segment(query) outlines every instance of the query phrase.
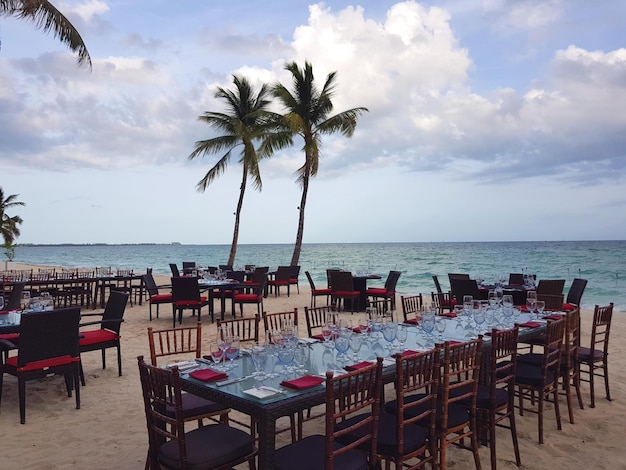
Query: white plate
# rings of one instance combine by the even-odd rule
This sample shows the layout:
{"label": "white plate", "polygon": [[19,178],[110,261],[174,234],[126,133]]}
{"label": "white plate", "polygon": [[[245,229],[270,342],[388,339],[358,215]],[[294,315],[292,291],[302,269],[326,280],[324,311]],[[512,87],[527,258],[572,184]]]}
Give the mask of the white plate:
{"label": "white plate", "polygon": [[259,399],[265,399],[279,395],[285,393],[281,390],[272,388],[273,387],[262,386],[246,390],[243,390],[243,393],[253,396]]}

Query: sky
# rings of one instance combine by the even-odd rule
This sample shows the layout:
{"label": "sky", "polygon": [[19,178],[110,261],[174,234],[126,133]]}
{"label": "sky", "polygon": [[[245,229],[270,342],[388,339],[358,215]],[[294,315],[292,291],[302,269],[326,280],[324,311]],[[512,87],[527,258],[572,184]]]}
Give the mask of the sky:
{"label": "sky", "polygon": [[[233,0],[226,2],[187,0],[179,4],[164,0],[52,1],[80,31],[93,61],[93,69],[76,66],[76,57],[58,40],[23,20],[0,17],[0,188],[27,204],[8,213],[24,218],[18,243],[143,243],[230,244],[242,171],[238,150],[233,153],[226,172],[203,193],[195,186],[222,154],[188,160],[196,142],[220,135],[197,117],[208,111],[225,112],[224,103],[215,97],[216,87],[232,88],[233,73],[247,77],[257,90],[263,83],[292,85],[284,64],[311,62],[319,87],[331,72],[338,73],[333,112],[366,106],[352,137],[324,136],[319,171],[309,187],[304,234],[304,243],[578,240],[626,240],[626,3],[621,0],[467,0],[395,2],[380,0],[309,2],[297,0]],[[302,141],[295,138],[294,145],[261,162],[262,192],[248,186],[242,214],[239,243],[294,243],[301,190],[295,171],[303,164]],[[275,102],[274,111],[285,111]]]}

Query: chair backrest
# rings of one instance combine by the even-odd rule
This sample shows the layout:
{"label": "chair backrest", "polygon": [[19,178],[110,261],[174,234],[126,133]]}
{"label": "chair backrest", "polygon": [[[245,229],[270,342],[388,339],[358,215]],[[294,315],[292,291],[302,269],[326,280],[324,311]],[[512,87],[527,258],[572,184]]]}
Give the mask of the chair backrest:
{"label": "chair backrest", "polygon": [[545,311],[561,311],[563,308],[563,304],[564,298],[563,294],[555,294],[537,293],[537,300],[544,301],[545,305]]}
{"label": "chair backrest", "polygon": [[151,327],[148,328],[148,335],[151,363],[154,367],[158,365],[158,358],[179,355],[184,355],[188,358],[194,357],[201,358],[201,343],[202,337],[201,322],[197,322],[196,326],[190,327],[183,327],[159,330],[155,330]]}
{"label": "chair backrest", "polygon": [[294,326],[298,327],[298,309],[294,308],[293,310],[289,311],[271,313],[263,312],[262,314],[263,316],[264,332],[270,332],[270,341],[271,339],[271,331],[278,331],[282,330],[283,324],[287,321],[291,322]]}
{"label": "chair backrest", "polygon": [[290,281],[291,277],[291,267],[289,266],[279,266],[276,271],[274,275],[274,279],[277,281],[286,281],[286,282]]}
{"label": "chair backrest", "polygon": [[330,287],[333,292],[350,292],[354,291],[354,283],[352,273],[347,271],[330,271]]}
{"label": "chair backrest", "polygon": [[232,265],[224,264],[220,264],[219,267],[220,270],[224,271],[228,271],[233,270],[233,269]]}
{"label": "chair backrest", "polygon": [[192,273],[192,272],[196,267],[196,262],[194,261],[190,262],[188,261],[184,261],[182,262],[183,274],[188,275]]}
{"label": "chair backrest", "polygon": [[217,326],[218,330],[223,336],[225,329],[220,327],[225,326],[234,336],[238,337],[241,344],[252,344],[259,341],[259,328],[260,318],[258,314],[253,317],[244,317],[231,320],[217,320]]}
{"label": "chair backrest", "polygon": [[169,266],[173,277],[180,277],[180,273],[178,268],[176,264],[174,263],[169,263]]}
{"label": "chair backrest", "polygon": [[157,295],[159,294],[158,288],[154,279],[153,275],[151,273],[149,274],[145,274],[142,276],[143,280],[146,290],[150,296]]}
{"label": "chair backrest", "polygon": [[[184,430],[184,423],[181,384],[178,369],[176,368],[169,369],[152,366],[144,362],[143,356],[138,356],[139,371],[149,436],[149,450],[150,468],[159,468],[157,455],[159,447],[167,441],[172,440],[178,443],[179,468],[186,468],[187,455],[186,450],[186,436]],[[173,408],[174,412],[170,417],[164,411],[169,408]]]}
{"label": "chair backrest", "polygon": [[545,341],[543,347],[542,374],[541,383],[546,384],[551,381],[548,379],[552,376],[553,380],[558,380],[564,335],[566,319],[559,319],[561,320],[549,321],[546,326]]}
{"label": "chair backrest", "polygon": [[171,277],[172,293],[172,298],[173,302],[185,300],[186,301],[200,301],[200,292],[197,277]]}
{"label": "chair backrest", "polygon": [[305,311],[305,317],[307,328],[307,333],[309,337],[322,332],[320,331],[313,331],[317,329],[321,330],[335,313],[334,307],[329,305],[323,306],[310,308],[306,306],[304,307]]}
{"label": "chair backrest", "polygon": [[566,313],[565,320],[565,328],[562,361],[568,370],[578,366],[578,348],[580,345],[580,311],[578,308]]}
{"label": "chair backrest", "polygon": [[394,270],[390,271],[388,275],[384,286],[387,291],[387,292],[392,293],[390,292],[395,292],[396,286],[400,276],[401,276],[401,272],[399,271],[392,271]]}
{"label": "chair backrest", "polygon": [[[396,395],[396,408],[395,415],[398,421],[396,441],[396,453],[401,456],[406,454],[404,447],[405,439],[404,435],[405,429],[413,424],[418,424],[428,429],[427,435],[435,437],[437,400],[441,369],[440,367],[441,349],[439,345],[434,348],[425,352],[409,354],[395,354],[396,366],[395,391]],[[422,459],[420,463],[431,461],[436,458],[436,439],[431,439],[431,450],[429,458]]]}
{"label": "chair backrest", "polygon": [[537,294],[562,294],[565,283],[564,279],[555,280],[551,280],[541,279],[538,283],[536,288]]}
{"label": "chair backrest", "polygon": [[499,330],[494,328],[491,332],[491,344],[489,360],[489,378],[488,376],[490,409],[496,409],[498,390],[506,390],[509,394],[510,406],[514,398],[514,393],[517,359],[519,327],[517,325],[511,329]]}
{"label": "chair backrest", "polygon": [[299,266],[301,265],[292,265],[291,267],[290,265],[291,273],[291,279],[294,280],[298,280],[301,267]]}
{"label": "chair backrest", "polygon": [[327,280],[327,284],[328,288],[332,288],[332,279],[333,273],[341,271],[340,269],[332,268],[326,270]]}
{"label": "chair backrest", "polygon": [[588,282],[586,279],[574,278],[568,292],[566,302],[580,307],[581,299],[585,289]]}
{"label": "chair backrest", "polygon": [[448,276],[449,280],[455,279],[459,279],[466,280],[470,279],[470,275],[469,274],[461,273],[448,273]]}
{"label": "chair backrest", "polygon": [[421,293],[417,295],[409,296],[401,296],[401,302],[403,314],[404,321],[406,321],[410,318],[414,317],[416,313],[423,310],[423,297]]}
{"label": "chair backrest", "polygon": [[448,430],[449,405],[459,402],[469,402],[470,409],[475,412],[482,348],[482,335],[477,340],[456,344],[444,343],[443,366],[440,391],[441,413],[439,422],[441,429]]}
{"label": "chair backrest", "polygon": [[[373,462],[377,445],[378,425],[382,384],[382,358],[378,357],[375,364],[335,377],[333,372],[326,372],[326,386],[325,435],[326,444],[325,449],[325,469],[333,468],[333,461],[336,456],[351,449],[361,449],[368,454],[368,462]],[[362,437],[349,443],[342,443],[341,447],[336,446],[337,439],[347,432],[341,425],[347,418],[357,415],[364,416],[349,427],[349,432]]]}
{"label": "chair backrest", "polygon": [[605,357],[608,353],[608,349],[610,329],[612,318],[614,304],[612,302],[607,306],[602,307],[595,305],[591,336],[591,356],[593,359],[595,351],[603,351]]}
{"label": "chair backrest", "polygon": [[380,315],[391,318],[392,321],[396,321],[391,299],[367,299],[367,308],[375,308],[377,315]]}
{"label": "chair backrest", "polygon": [[524,283],[524,277],[523,273],[510,273],[509,276],[508,285],[523,285]]}
{"label": "chair backrest", "polygon": [[305,274],[309,283],[311,291],[313,292],[316,288],[313,280],[309,272],[310,271],[305,271]]}
{"label": "chair backrest", "polygon": [[432,278],[434,282],[436,289],[436,290],[438,293],[442,293],[442,289],[437,275],[433,275]]}
{"label": "chair backrest", "polygon": [[104,329],[112,331],[118,335],[120,331],[122,321],[129,297],[129,293],[127,292],[112,290],[109,295],[101,320],[101,329]]}
{"label": "chair backrest", "polygon": [[252,283],[259,284],[265,280],[267,280],[267,273],[269,269],[269,268],[262,267],[262,268],[257,267],[253,273],[252,274],[250,279]]}
{"label": "chair backrest", "polygon": [[41,361],[52,358],[65,356],[78,357],[80,307],[72,307],[34,313],[25,313],[21,315],[19,344],[17,364],[18,368],[36,361]]}
{"label": "chair backrest", "polygon": [[450,279],[451,291],[453,296],[456,300],[457,303],[462,303],[464,295],[470,295],[476,300],[480,299],[480,293],[477,284],[475,280],[467,279],[455,279]]}
{"label": "chair backrest", "polygon": [[8,299],[7,303],[4,308],[6,310],[15,310],[20,308],[21,300],[22,293],[25,287],[26,282],[18,282],[14,284]]}

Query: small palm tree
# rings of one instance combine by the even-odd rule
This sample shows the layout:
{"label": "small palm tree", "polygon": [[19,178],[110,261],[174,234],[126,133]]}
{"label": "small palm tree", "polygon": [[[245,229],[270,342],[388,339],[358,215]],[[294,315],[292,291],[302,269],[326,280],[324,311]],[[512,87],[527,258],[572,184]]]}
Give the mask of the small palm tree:
{"label": "small palm tree", "polygon": [[26,204],[15,199],[19,196],[17,195],[10,195],[5,198],[2,188],[0,188],[0,233],[4,241],[5,247],[11,246],[15,240],[20,235],[20,231],[18,227],[23,221],[19,216],[10,217],[6,214],[6,210],[16,206],[23,206]]}
{"label": "small palm tree", "polygon": [[[287,110],[284,119],[286,124],[294,135],[300,135],[304,141],[305,162],[298,170],[298,181],[302,187],[302,194],[299,209],[299,219],[298,228],[291,265],[298,265],[302,246],[304,227],[304,217],[310,177],[316,176],[318,170],[321,142],[321,136],[325,134],[331,134],[339,132],[347,137],[352,137],[356,125],[358,116],[369,110],[363,107],[353,108],[331,116],[333,108],[332,98],[335,88],[336,72],[329,73],[321,90],[315,86],[311,63],[305,62],[304,68],[300,69],[296,63],[292,62],[286,65],[285,69],[291,72],[293,80],[293,92],[289,91],[286,87],[279,83],[273,86],[272,91],[275,97],[279,99]],[[280,143],[287,143],[284,139]]]}
{"label": "small palm tree", "polygon": [[251,85],[246,78],[234,75],[233,80],[235,90],[227,90],[219,87],[214,97],[223,99],[226,103],[230,113],[206,112],[198,118],[215,129],[224,132],[221,136],[196,142],[195,150],[188,156],[190,160],[202,155],[226,151],[197,185],[198,191],[202,192],[226,170],[233,149],[242,146],[239,162],[242,166],[242,177],[238,202],[235,214],[235,224],[228,265],[234,264],[239,234],[240,216],[248,178],[252,179],[253,186],[258,190],[262,190],[262,181],[258,162],[262,157],[254,146],[255,142],[288,140],[291,136],[284,129],[280,115],[267,111],[270,101],[266,99],[269,93],[268,85],[263,85],[255,96]]}
{"label": "small palm tree", "polygon": [[44,32],[52,31],[55,37],[68,46],[73,52],[77,53],[79,66],[86,64],[91,70],[92,62],[86,46],[80,34],[68,19],[50,2],[46,0],[0,0],[0,17],[5,16],[15,16],[21,19],[25,19],[33,21],[37,29],[43,29]]}

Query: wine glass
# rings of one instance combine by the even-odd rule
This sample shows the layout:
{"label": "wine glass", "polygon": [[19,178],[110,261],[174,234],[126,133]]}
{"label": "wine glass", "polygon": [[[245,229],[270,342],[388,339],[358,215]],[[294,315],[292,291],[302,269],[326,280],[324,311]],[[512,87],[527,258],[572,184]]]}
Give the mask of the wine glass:
{"label": "wine glass", "polygon": [[392,355],[393,343],[396,338],[396,334],[397,328],[395,322],[389,321],[384,323],[382,331],[383,337],[389,344],[388,345],[389,354]]}
{"label": "wine glass", "polygon": [[359,359],[359,352],[361,348],[362,344],[362,337],[358,335],[352,335],[350,338],[349,342],[350,350],[352,351],[353,355],[353,359],[356,363]]}
{"label": "wine glass", "polygon": [[341,363],[345,363],[348,359],[346,354],[350,347],[350,337],[346,335],[340,334],[335,339],[335,348],[338,353],[336,360]]}
{"label": "wine glass", "polygon": [[477,334],[480,334],[482,331],[482,326],[486,319],[486,315],[485,313],[486,309],[481,306],[480,308],[474,309],[474,320],[477,326]]}
{"label": "wine glass", "polygon": [[219,370],[223,370],[223,368],[220,364],[224,356],[223,350],[220,346],[221,343],[217,341],[213,341],[209,343],[209,352],[212,360],[214,364],[213,368]]}
{"label": "wine glass", "polygon": [[324,342],[324,346],[327,347],[331,347],[331,340],[333,336],[333,328],[334,324],[327,322],[322,328],[322,335]]}
{"label": "wine glass", "polygon": [[527,296],[526,302],[526,306],[531,319],[535,310],[537,301],[536,298],[528,297]]}
{"label": "wine glass", "polygon": [[536,303],[537,317],[538,319],[542,317],[545,307],[545,301],[541,300],[537,300]]}
{"label": "wine glass", "polygon": [[277,349],[277,356],[281,365],[283,366],[281,373],[285,375],[289,372],[289,368],[294,358],[294,351],[287,342],[284,342],[276,345]]}
{"label": "wine glass", "polygon": [[227,367],[225,362],[226,360],[226,351],[230,346],[230,342],[233,338],[230,336],[221,336],[218,332],[218,346],[221,351],[222,355],[222,359],[224,359],[223,369],[227,371]]}
{"label": "wine glass", "polygon": [[21,309],[24,310],[28,310],[30,307],[30,302],[31,296],[30,291],[23,291],[21,295]]}
{"label": "wine glass", "polygon": [[489,290],[488,295],[488,301],[489,305],[493,308],[495,307],[498,301],[497,299],[497,295],[496,290]]}
{"label": "wine glass", "polygon": [[229,361],[228,370],[231,370],[235,368],[234,361],[239,356],[240,350],[240,342],[239,337],[235,336],[230,337],[230,343],[229,347],[225,350],[226,357]]}
{"label": "wine glass", "polygon": [[445,332],[446,326],[446,320],[442,317],[437,317],[435,321],[435,328],[438,334],[438,340],[440,343],[443,342],[443,333]]}
{"label": "wine glass", "polygon": [[255,343],[251,349],[251,358],[254,364],[255,370],[255,379],[260,380],[264,380],[267,376],[265,369],[268,357],[268,352],[265,343]]}
{"label": "wine glass", "polygon": [[408,329],[406,325],[402,324],[398,324],[397,327],[396,334],[396,338],[400,344],[400,350],[403,351],[405,350],[405,344],[407,340],[408,336]]}

